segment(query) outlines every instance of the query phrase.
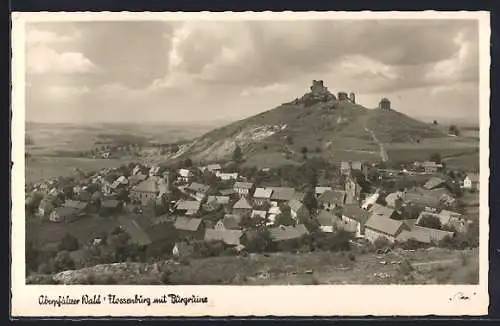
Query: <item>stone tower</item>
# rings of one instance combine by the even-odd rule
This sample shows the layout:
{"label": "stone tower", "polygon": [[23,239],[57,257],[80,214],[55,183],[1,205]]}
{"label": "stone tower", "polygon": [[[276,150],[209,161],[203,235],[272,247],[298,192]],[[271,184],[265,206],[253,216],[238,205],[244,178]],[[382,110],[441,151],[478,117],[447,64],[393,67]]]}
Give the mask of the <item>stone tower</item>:
{"label": "stone tower", "polygon": [[345,184],[346,199],[345,200],[346,204],[350,204],[359,203],[361,190],[360,186],[353,177],[349,174],[346,179]]}
{"label": "stone tower", "polygon": [[350,101],[354,104],[356,103],[355,99],[355,95],[352,91],[349,95],[349,97]]}
{"label": "stone tower", "polygon": [[379,108],[382,109],[390,110],[391,108],[391,102],[386,98],[382,98],[380,102],[379,103]]}
{"label": "stone tower", "polygon": [[348,94],[345,92],[338,92],[338,99],[339,101],[348,100]]}

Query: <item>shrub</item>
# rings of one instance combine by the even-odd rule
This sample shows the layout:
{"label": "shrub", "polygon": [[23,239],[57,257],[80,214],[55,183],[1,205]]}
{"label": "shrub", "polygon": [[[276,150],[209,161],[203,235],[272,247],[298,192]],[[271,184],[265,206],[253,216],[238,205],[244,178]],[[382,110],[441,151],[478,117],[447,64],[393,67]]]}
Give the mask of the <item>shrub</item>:
{"label": "shrub", "polygon": [[404,259],[399,266],[399,272],[406,276],[407,275],[408,275],[412,272],[414,268],[413,267],[408,259]]}
{"label": "shrub", "polygon": [[109,275],[104,279],[104,284],[108,285],[112,285],[117,284],[117,281],[113,276]]}
{"label": "shrub", "polygon": [[356,259],[355,255],[353,253],[349,253],[348,255],[348,259],[351,261],[355,261]]}
{"label": "shrub", "polygon": [[161,283],[166,285],[171,284],[171,271],[167,270],[162,273],[160,279]]}
{"label": "shrub", "polygon": [[384,249],[389,248],[391,247],[391,243],[389,241],[386,237],[380,236],[375,240],[373,244],[376,250],[377,249]]}
{"label": "shrub", "polygon": [[61,241],[58,246],[59,251],[73,251],[78,249],[79,248],[79,244],[77,239],[68,233],[66,233],[61,240]]}
{"label": "shrub", "polygon": [[436,229],[441,229],[442,227],[442,225],[438,217],[428,214],[424,214],[426,215],[423,215],[419,222],[419,225],[425,227]]}

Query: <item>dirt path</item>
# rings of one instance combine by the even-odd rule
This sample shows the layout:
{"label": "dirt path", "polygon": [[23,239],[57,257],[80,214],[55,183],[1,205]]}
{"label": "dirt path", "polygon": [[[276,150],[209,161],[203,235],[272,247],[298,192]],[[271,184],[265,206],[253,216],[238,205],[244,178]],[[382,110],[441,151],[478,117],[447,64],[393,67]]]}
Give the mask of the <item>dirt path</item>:
{"label": "dirt path", "polygon": [[380,142],[373,131],[365,127],[365,131],[369,132],[371,135],[374,141],[379,145],[380,149],[380,155],[383,162],[385,162],[389,160],[388,154],[387,153],[384,147],[383,143]]}
{"label": "dirt path", "polygon": [[443,260],[438,260],[425,262],[413,263],[411,264],[416,267],[423,266],[438,264],[449,264],[454,263],[458,260],[454,259],[447,259]]}

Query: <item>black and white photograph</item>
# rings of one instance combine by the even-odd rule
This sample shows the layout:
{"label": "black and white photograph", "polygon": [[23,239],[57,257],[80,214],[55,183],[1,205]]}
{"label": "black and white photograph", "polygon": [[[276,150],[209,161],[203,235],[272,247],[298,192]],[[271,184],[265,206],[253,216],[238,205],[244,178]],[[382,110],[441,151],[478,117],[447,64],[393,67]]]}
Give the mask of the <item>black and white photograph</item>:
{"label": "black and white photograph", "polygon": [[[488,204],[489,61],[483,64],[481,54],[489,59],[489,15],[401,16],[388,12],[384,15],[314,16],[300,15],[295,19],[288,13],[240,15],[222,12],[211,16],[157,16],[141,19],[131,13],[116,19],[78,19],[91,13],[72,13],[74,19],[26,19],[21,26],[18,94],[22,99],[13,108],[21,131],[12,137],[16,141],[18,180],[24,180],[24,216],[13,215],[13,238],[25,267],[13,265],[25,292],[32,286],[99,285],[119,289],[120,285],[146,286],[150,292],[169,286],[208,285],[244,289],[278,285],[290,292],[296,286],[329,286],[372,285],[479,286],[486,282],[487,264]],[[453,302],[453,289],[441,300]],[[460,292],[462,296],[476,296],[476,292]],[[20,204],[21,192],[13,198]]]}

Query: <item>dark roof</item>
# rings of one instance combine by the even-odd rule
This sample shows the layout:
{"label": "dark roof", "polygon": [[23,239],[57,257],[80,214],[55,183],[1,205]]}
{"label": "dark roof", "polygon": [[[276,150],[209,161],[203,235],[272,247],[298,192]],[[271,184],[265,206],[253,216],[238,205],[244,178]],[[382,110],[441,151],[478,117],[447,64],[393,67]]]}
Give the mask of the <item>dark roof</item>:
{"label": "dark roof", "polygon": [[150,192],[155,193],[159,191],[157,182],[151,178],[146,180],[145,180],[140,183],[133,188],[134,191],[143,192]]}
{"label": "dark roof", "polygon": [[403,230],[397,237],[398,242],[399,241],[404,242],[410,239],[413,239],[419,242],[426,243],[431,243],[431,239],[429,233],[423,230],[415,229],[410,230],[412,231],[407,230]]}
{"label": "dark roof", "polygon": [[277,200],[288,201],[294,199],[295,193],[295,189],[290,187],[266,187],[266,189],[268,189],[272,190],[271,200]]}
{"label": "dark roof", "polygon": [[325,210],[321,210],[316,218],[320,225],[323,226],[333,226],[337,224],[340,220],[339,218],[332,213]]}
{"label": "dark roof", "polygon": [[220,204],[224,205],[228,204],[230,200],[229,196],[208,196],[207,202],[211,202],[214,201]]}
{"label": "dark roof", "polygon": [[202,184],[194,182],[190,184],[187,189],[197,192],[201,192],[205,193],[209,191],[210,187],[207,185]]}
{"label": "dark roof", "polygon": [[296,212],[300,210],[301,208],[305,208],[305,206],[300,201],[296,200],[292,200],[288,202],[288,205],[292,211]]}
{"label": "dark roof", "polygon": [[335,190],[327,190],[318,198],[318,202],[338,205],[342,205],[344,202],[346,194],[345,191]]}
{"label": "dark roof", "polygon": [[308,233],[307,229],[302,225],[297,225],[296,227],[290,226],[281,226],[273,228],[270,228],[269,230],[271,237],[274,241],[282,241],[294,239],[297,239]]}
{"label": "dark roof", "polygon": [[369,212],[374,215],[387,218],[391,218],[395,212],[395,210],[391,208],[375,203],[370,207]]}
{"label": "dark roof", "polygon": [[196,211],[198,211],[200,208],[201,203],[198,201],[191,200],[191,201],[184,200],[180,200],[177,204],[176,208],[179,210]]}
{"label": "dark roof", "polygon": [[141,246],[148,245],[152,243],[152,239],[151,239],[146,231],[147,228],[151,226],[151,224],[149,220],[145,218],[141,217],[131,217],[120,216],[118,219],[120,226],[132,239],[132,241],[136,243]]}
{"label": "dark roof", "polygon": [[221,221],[224,226],[225,229],[232,229],[236,230],[241,228],[240,227],[239,224],[240,220],[232,216],[225,216]]}
{"label": "dark roof", "polygon": [[392,236],[396,236],[399,230],[400,230],[404,223],[400,221],[388,218],[382,216],[372,215],[368,220],[365,225],[365,227]]}
{"label": "dark roof", "polygon": [[179,230],[190,231],[197,231],[202,223],[202,219],[195,218],[179,217],[178,217],[174,223],[174,227]]}
{"label": "dark roof", "polygon": [[78,210],[82,210],[86,208],[88,204],[88,203],[80,201],[68,200],[66,200],[64,204],[65,207],[70,207]]}
{"label": "dark roof", "polygon": [[355,204],[348,204],[343,207],[343,211],[342,214],[347,217],[351,218],[357,221],[362,224],[366,223],[366,222],[370,217],[372,215],[370,212],[363,209],[357,205]]}

